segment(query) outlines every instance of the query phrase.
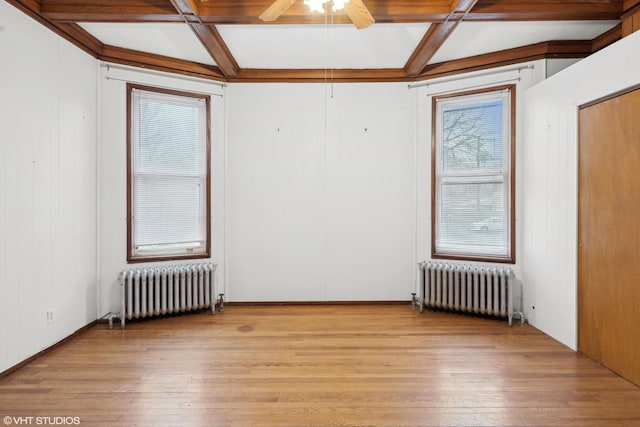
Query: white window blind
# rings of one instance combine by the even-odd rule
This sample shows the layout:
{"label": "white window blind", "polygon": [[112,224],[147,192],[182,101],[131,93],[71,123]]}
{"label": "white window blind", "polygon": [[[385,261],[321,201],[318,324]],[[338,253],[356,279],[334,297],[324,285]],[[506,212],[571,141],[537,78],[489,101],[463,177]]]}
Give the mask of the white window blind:
{"label": "white window blind", "polygon": [[131,97],[131,252],[134,257],[202,254],[206,252],[208,235],[207,224],[207,173],[208,111],[206,98],[179,95],[132,88]]}
{"label": "white window blind", "polygon": [[434,255],[449,255],[476,258],[488,257],[509,259],[511,255],[511,165],[511,93],[509,89],[458,96],[438,98],[435,102],[436,141],[435,148],[435,224]]}

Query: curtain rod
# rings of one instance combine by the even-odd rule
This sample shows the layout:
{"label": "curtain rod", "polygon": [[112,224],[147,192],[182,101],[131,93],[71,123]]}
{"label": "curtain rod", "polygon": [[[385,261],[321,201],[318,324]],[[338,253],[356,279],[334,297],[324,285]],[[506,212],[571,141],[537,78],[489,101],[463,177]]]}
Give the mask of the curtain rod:
{"label": "curtain rod", "polygon": [[226,87],[228,85],[226,83],[202,78],[182,75],[178,74],[174,74],[130,66],[125,66],[102,62],[101,67],[108,70],[112,68],[121,70],[130,71],[153,75],[164,77],[169,77],[184,80],[190,81],[194,81],[200,83],[207,83],[222,87]]}
{"label": "curtain rod", "polygon": [[525,66],[514,67],[498,70],[494,70],[476,74],[472,75],[457,76],[436,81],[427,81],[422,83],[412,84],[408,85],[408,89],[411,89],[425,86],[428,87],[435,84],[439,84],[471,78],[497,74],[506,73],[512,71],[516,71],[520,72],[522,70],[535,68],[534,64],[529,64]]}
{"label": "curtain rod", "polygon": [[434,96],[449,93],[453,91],[459,91],[468,90],[485,87],[508,83],[521,81],[520,77],[515,78],[494,82],[490,82],[483,84],[481,84],[459,88],[451,89],[443,91],[428,93],[427,96]]}
{"label": "curtain rod", "polygon": [[[140,85],[149,85],[149,82],[143,82],[127,79],[116,78],[116,77],[105,76],[105,79],[108,80],[118,81],[128,83],[132,83]],[[219,93],[205,92],[189,90],[190,93],[200,94],[208,96],[215,96],[224,97],[224,94]],[[153,84],[154,87],[165,89],[169,89],[174,90],[174,87],[170,87]]]}

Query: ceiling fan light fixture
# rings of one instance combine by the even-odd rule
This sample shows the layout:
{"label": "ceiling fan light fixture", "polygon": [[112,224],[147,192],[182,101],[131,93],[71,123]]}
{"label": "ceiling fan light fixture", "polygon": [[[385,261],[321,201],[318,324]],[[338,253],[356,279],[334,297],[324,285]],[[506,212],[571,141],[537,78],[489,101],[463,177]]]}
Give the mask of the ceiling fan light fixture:
{"label": "ceiling fan light fixture", "polygon": [[333,0],[333,10],[335,11],[342,10],[349,1],[350,0]]}
{"label": "ceiling fan light fixture", "polygon": [[324,6],[323,8],[324,2],[325,4],[327,0],[304,0],[304,4],[309,7],[312,12],[324,13]]}
{"label": "ceiling fan light fixture", "polygon": [[331,2],[333,11],[342,10],[349,0],[304,0],[304,4],[309,7],[312,12],[324,13],[325,11],[324,4]]}
{"label": "ceiling fan light fixture", "polygon": [[[317,12],[323,14],[328,14],[330,6],[332,22],[333,22],[333,12],[344,9],[345,13],[357,29],[363,29],[368,27],[375,22],[375,20],[363,2],[363,0],[304,0],[304,5],[310,8],[311,12]],[[275,0],[259,17],[262,21],[269,22],[273,22],[290,8],[294,4],[299,0]]]}

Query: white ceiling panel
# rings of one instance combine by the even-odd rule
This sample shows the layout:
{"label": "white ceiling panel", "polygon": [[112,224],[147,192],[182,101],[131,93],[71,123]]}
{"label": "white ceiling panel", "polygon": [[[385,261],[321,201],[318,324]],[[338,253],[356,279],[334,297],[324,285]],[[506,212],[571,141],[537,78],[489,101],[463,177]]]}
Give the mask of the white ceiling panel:
{"label": "white ceiling panel", "polygon": [[357,30],[352,24],[315,25],[218,25],[217,28],[241,68],[288,69],[311,69],[334,68],[359,69],[376,68],[402,68],[409,58],[429,27],[425,22],[418,24],[376,24],[364,30]]}
{"label": "white ceiling panel", "polygon": [[428,63],[433,64],[522,46],[552,40],[590,40],[612,28],[620,22],[617,21],[558,21],[554,22],[462,22]]}
{"label": "white ceiling panel", "polygon": [[79,25],[103,43],[119,47],[131,49],[211,65],[217,65],[188,26],[180,23],[81,23]]}

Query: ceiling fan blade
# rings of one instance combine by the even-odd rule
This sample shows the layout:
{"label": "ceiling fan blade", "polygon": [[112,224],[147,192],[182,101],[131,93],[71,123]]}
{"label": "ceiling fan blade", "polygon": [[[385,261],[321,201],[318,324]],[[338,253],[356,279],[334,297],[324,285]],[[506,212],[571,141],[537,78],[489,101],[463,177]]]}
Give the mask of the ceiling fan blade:
{"label": "ceiling fan blade", "polygon": [[275,0],[272,5],[263,12],[259,17],[263,21],[269,22],[274,21],[293,5],[297,0]]}
{"label": "ceiling fan blade", "polygon": [[363,29],[368,27],[376,21],[374,19],[364,4],[362,0],[351,0],[345,4],[344,9],[346,13],[353,23],[358,29]]}

